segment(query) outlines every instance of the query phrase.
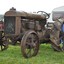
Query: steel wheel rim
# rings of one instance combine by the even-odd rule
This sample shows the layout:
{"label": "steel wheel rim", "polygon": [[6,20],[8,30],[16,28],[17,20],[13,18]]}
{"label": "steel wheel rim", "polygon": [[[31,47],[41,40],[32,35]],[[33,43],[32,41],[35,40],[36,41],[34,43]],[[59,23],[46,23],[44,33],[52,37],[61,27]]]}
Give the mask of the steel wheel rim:
{"label": "steel wheel rim", "polygon": [[[29,40],[30,38],[25,40],[31,41],[30,42],[28,42],[28,44],[25,45],[25,53],[26,53],[27,57],[32,57],[34,53],[35,50],[34,43],[36,45],[36,43],[33,41],[34,38],[33,38],[33,34],[31,38],[33,39]],[[28,52],[26,51],[26,49],[29,49],[29,51]],[[26,46],[27,45],[27,47]],[[28,48],[29,47],[29,48]],[[26,52],[27,52],[27,53]],[[28,53],[29,52],[29,53]],[[28,53],[28,54],[27,54]]]}
{"label": "steel wheel rim", "polygon": [[[21,41],[21,50],[24,57],[27,58],[37,55],[37,53],[39,49],[39,39],[38,36],[35,33],[30,31],[30,32],[28,32],[27,34],[24,35]],[[28,43],[28,41],[30,42],[31,40],[29,40],[30,38],[29,36],[30,34],[33,34],[34,36],[36,36],[36,39],[35,40],[36,40],[35,45],[33,43]],[[25,50],[28,49],[28,52],[26,53]],[[31,52],[31,55],[27,54],[29,52],[30,53]],[[28,44],[25,43],[27,42]],[[32,52],[32,51],[34,51]],[[28,41],[27,40],[28,40]],[[35,46],[36,45],[36,46]],[[34,52],[34,53],[33,53]]]}

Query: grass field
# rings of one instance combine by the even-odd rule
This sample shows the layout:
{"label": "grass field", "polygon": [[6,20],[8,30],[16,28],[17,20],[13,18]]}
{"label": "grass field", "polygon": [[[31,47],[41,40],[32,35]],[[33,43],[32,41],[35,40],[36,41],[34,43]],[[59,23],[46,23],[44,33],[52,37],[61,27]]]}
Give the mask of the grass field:
{"label": "grass field", "polygon": [[30,58],[27,59],[22,56],[20,46],[12,46],[10,45],[8,49],[2,52],[0,50],[0,64],[64,64],[64,52],[57,52],[53,51],[53,50],[50,45],[46,44],[48,45],[43,44],[45,45],[40,45],[40,49],[38,55],[34,57]]}

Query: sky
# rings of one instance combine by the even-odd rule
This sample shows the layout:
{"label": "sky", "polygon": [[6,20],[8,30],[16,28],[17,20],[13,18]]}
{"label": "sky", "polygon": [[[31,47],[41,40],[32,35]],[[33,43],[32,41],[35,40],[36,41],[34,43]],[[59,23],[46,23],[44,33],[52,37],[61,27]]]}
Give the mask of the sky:
{"label": "sky", "polygon": [[7,11],[12,7],[15,7],[18,11],[22,11],[31,12],[44,11],[50,13],[51,13],[53,9],[57,7],[64,6],[64,0],[0,0],[0,14],[3,14]]}

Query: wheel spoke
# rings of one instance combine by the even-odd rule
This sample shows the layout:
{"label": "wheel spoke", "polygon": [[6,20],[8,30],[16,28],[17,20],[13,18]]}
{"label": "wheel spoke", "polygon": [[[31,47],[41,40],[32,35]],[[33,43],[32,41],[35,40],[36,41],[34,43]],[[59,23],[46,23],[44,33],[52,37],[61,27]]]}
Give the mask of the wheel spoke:
{"label": "wheel spoke", "polygon": [[34,37],[32,33],[31,39],[31,43],[34,43]]}
{"label": "wheel spoke", "polygon": [[27,54],[28,57],[32,56],[31,55],[31,50],[30,48]]}

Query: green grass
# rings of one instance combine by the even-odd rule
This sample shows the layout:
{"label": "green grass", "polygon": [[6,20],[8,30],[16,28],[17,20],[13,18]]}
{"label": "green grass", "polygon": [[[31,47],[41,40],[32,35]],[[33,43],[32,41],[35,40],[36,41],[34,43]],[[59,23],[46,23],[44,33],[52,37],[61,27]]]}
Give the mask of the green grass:
{"label": "green grass", "polygon": [[8,49],[4,51],[1,52],[0,50],[0,64],[64,64],[64,52],[59,52],[53,51],[53,50],[49,44],[45,45],[44,43],[44,45],[40,45],[40,47],[38,55],[34,57],[30,58],[27,59],[22,56],[20,46],[12,46],[10,45]]}

